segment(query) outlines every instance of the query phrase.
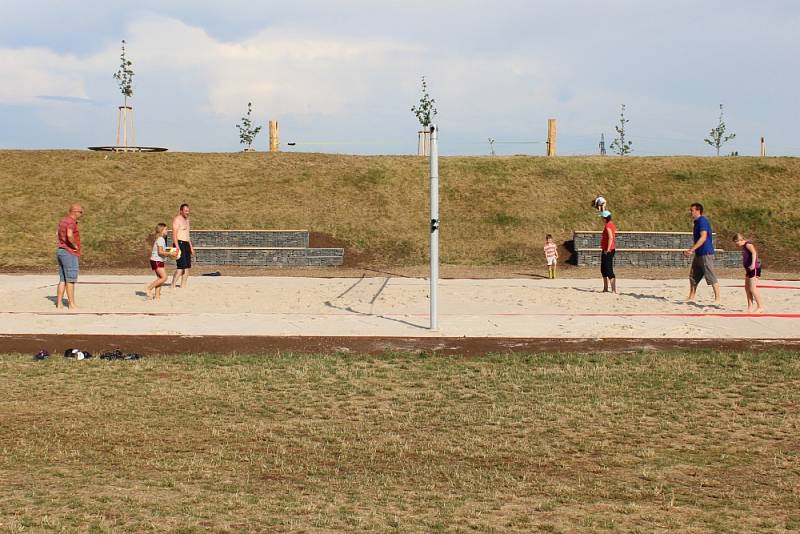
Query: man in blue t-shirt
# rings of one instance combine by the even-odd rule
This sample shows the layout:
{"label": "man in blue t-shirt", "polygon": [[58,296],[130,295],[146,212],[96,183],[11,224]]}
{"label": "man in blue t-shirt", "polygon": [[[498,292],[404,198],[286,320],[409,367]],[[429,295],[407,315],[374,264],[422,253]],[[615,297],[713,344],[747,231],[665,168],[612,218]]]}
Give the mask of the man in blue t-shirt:
{"label": "man in blue t-shirt", "polygon": [[714,272],[714,258],[713,233],[709,220],[703,215],[704,209],[701,203],[693,203],[690,207],[690,213],[694,220],[693,237],[694,243],[691,248],[684,252],[685,257],[690,257],[694,254],[690,271],[690,289],[688,300],[692,302],[695,298],[697,286],[704,277],[708,285],[713,287],[715,304],[720,304],[720,288],[718,280]]}

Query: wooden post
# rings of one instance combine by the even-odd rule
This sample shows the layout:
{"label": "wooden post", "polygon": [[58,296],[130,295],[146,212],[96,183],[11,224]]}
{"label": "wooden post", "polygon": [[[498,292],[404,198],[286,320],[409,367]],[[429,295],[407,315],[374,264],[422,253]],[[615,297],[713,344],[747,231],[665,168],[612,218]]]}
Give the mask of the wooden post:
{"label": "wooden post", "polygon": [[766,154],[765,139],[762,135],[760,142],[760,156],[765,158]]}
{"label": "wooden post", "polygon": [[430,156],[430,143],[431,135],[429,127],[424,127],[422,130],[418,131],[418,156]]}
{"label": "wooden post", "polygon": [[122,120],[122,107],[118,107],[118,124],[115,147],[116,146],[120,146],[120,139]]}
{"label": "wooden post", "polygon": [[547,156],[552,157],[556,155],[557,131],[557,123],[556,119],[548,119],[548,125],[547,148]]}
{"label": "wooden post", "polygon": [[279,147],[278,120],[269,120],[269,152],[279,152]]}
{"label": "wooden post", "polygon": [[116,142],[116,147],[126,150],[130,146],[135,146],[135,141],[134,116],[132,106],[123,105],[118,107],[118,122]]}
{"label": "wooden post", "polygon": [[418,155],[426,157],[430,155],[430,127],[423,127],[423,129],[418,132]]}

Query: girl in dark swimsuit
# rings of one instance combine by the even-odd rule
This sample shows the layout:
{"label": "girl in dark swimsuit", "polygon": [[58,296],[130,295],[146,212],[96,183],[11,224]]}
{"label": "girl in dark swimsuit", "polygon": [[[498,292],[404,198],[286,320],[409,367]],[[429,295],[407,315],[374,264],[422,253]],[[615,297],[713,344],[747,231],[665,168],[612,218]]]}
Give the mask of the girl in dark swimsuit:
{"label": "girl in dark swimsuit", "polygon": [[737,233],[732,240],[742,249],[742,259],[745,270],[745,290],[748,304],[747,311],[752,312],[755,305],[754,313],[760,313],[764,312],[761,298],[757,288],[758,281],[761,275],[761,262],[756,249],[754,245],[741,234]]}

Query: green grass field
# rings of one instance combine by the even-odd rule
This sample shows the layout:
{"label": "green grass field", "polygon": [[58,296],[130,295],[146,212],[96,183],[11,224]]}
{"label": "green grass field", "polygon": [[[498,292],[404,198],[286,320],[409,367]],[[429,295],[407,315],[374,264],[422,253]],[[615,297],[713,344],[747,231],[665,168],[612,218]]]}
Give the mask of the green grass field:
{"label": "green grass field", "polygon": [[490,355],[477,359],[401,354],[378,356],[282,354],[270,355],[152,357],[138,362],[74,361],[55,356],[41,363],[25,355],[0,356],[0,487],[0,530],[15,532],[77,530],[129,532],[153,529],[185,532],[263,530],[307,532],[384,532],[679,531],[779,531],[800,529],[800,359],[792,352],[759,353],[646,353],[607,355]]}
{"label": "green grass field", "polygon": [[[72,201],[81,201],[87,210],[81,226],[85,244],[84,267],[124,267],[145,265],[149,252],[145,238],[157,222],[169,222],[181,202],[192,204],[194,229],[226,228],[305,229],[325,233],[346,243],[349,257],[370,265],[413,266],[427,262],[429,214],[427,163],[424,158],[409,156],[350,156],[292,153],[217,154],[183,153],[106,155],[87,151],[5,151],[0,151],[0,191],[8,211],[0,222],[0,269],[52,269],[56,223]],[[444,157],[440,166],[441,198],[441,261],[459,265],[512,265],[539,262],[544,235],[551,232],[560,243],[571,239],[574,229],[601,229],[600,221],[589,205],[597,192],[606,194],[620,230],[689,231],[688,203],[702,201],[720,238],[717,244],[731,249],[730,234],[742,230],[755,240],[769,269],[792,268],[800,259],[800,158],[702,157]]]}

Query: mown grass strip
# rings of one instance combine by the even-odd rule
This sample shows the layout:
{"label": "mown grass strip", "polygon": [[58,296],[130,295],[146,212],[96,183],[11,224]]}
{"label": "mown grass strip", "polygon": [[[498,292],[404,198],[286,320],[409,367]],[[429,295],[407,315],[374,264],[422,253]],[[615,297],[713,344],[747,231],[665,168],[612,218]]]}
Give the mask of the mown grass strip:
{"label": "mown grass strip", "polygon": [[476,531],[702,529],[749,531],[796,528],[800,520],[800,449],[796,438],[800,429],[800,361],[795,353],[777,351],[757,354],[708,352],[577,355],[515,354],[468,358],[402,354],[376,356],[299,354],[155,357],[136,362],[73,361],[57,357],[38,363],[25,354],[0,356],[0,388],[4,394],[0,417],[0,528],[11,530],[92,528],[105,530],[182,529],[365,531]]}

